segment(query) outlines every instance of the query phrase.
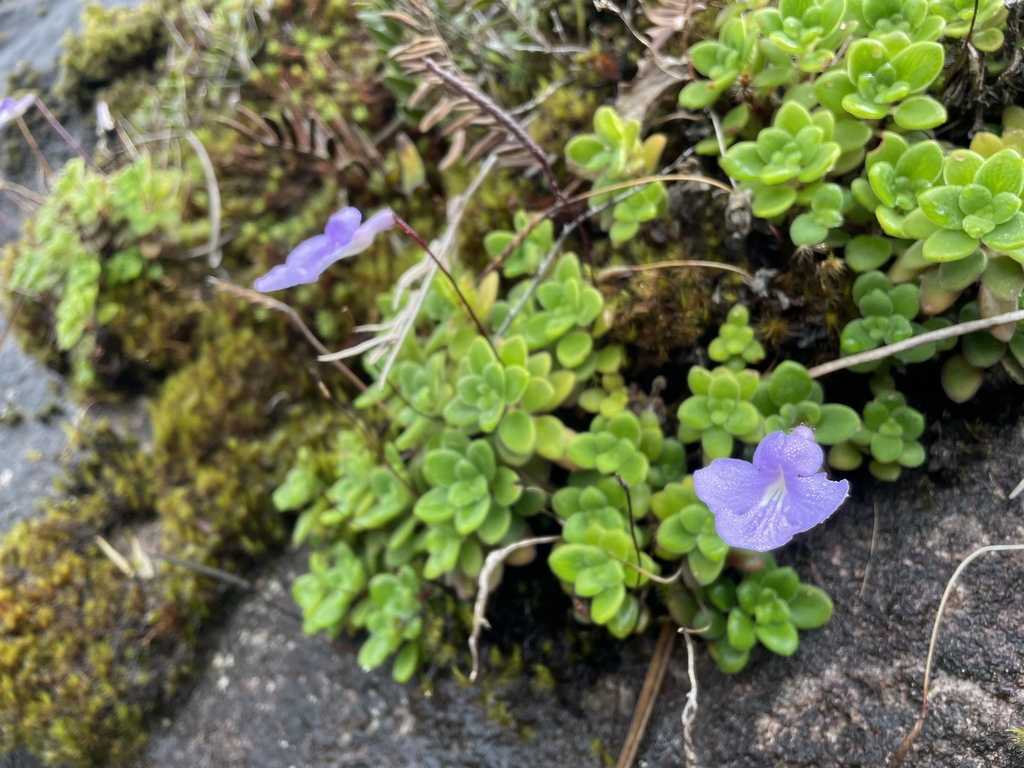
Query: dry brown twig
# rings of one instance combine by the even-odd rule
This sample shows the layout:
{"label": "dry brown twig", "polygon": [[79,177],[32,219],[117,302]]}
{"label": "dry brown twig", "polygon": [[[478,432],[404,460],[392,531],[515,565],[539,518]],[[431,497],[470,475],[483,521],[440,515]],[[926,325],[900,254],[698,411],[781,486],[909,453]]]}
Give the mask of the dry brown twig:
{"label": "dry brown twig", "polygon": [[616,768],[630,768],[634,765],[641,742],[645,733],[666,673],[676,637],[678,633],[672,621],[666,621],[662,626],[634,711],[628,732],[616,764]]}

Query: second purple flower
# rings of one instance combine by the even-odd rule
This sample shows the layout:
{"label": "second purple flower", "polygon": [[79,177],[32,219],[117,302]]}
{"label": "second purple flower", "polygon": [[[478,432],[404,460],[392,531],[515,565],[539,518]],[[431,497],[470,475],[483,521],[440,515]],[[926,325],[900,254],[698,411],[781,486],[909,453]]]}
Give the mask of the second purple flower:
{"label": "second purple flower", "polygon": [[365,251],[377,235],[393,227],[397,221],[392,210],[386,209],[377,213],[361,224],[362,213],[353,207],[346,207],[330,217],[323,234],[305,240],[289,253],[284,264],[274,267],[265,275],[254,282],[255,290],[265,292],[274,291],[314,282],[333,263]]}

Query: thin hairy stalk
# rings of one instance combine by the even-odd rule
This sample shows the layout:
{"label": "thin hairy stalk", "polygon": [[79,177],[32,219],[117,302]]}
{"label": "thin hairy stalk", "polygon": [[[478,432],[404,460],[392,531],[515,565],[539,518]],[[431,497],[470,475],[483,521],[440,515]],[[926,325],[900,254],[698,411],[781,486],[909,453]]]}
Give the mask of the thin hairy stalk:
{"label": "thin hairy stalk", "polygon": [[186,130],[184,136],[196,153],[202,167],[206,182],[209,201],[208,205],[210,221],[210,237],[208,245],[208,262],[211,269],[220,266],[222,255],[219,245],[221,216],[221,199],[219,186],[213,165],[208,153],[199,138],[190,130]]}
{"label": "thin hairy stalk", "polygon": [[677,633],[671,621],[666,621],[662,626],[637,702],[625,741],[616,763],[616,768],[633,768],[637,755],[665,677]]}
{"label": "thin hairy stalk", "polygon": [[102,175],[102,170],[95,164],[91,158],[82,148],[79,144],[58,121],[46,106],[39,98],[34,96],[33,103],[53,129],[55,130],[74,152],[83,158],[93,171]]}
{"label": "thin hairy stalk", "polygon": [[980,0],[974,0],[973,11],[969,28],[967,34],[964,38],[958,57],[949,71],[945,78],[946,83],[951,83],[955,74],[959,71],[963,64],[968,52],[968,48],[972,39],[980,4]]}
{"label": "thin hairy stalk", "polygon": [[23,117],[19,116],[16,120],[20,131],[36,160],[43,172],[45,179],[53,175],[53,170],[47,162],[43,154],[24,121]]}
{"label": "thin hairy stalk", "polygon": [[627,515],[630,526],[630,532],[638,567],[641,562],[641,554],[635,529],[635,524],[632,501],[629,486],[623,478],[616,472],[615,478],[620,487],[623,489],[626,496],[627,510]]}
{"label": "thin hairy stalk", "polygon": [[478,578],[478,592],[474,606],[472,628],[469,644],[472,660],[472,668],[468,679],[472,684],[477,679],[479,670],[479,655],[478,644],[480,634],[483,628],[490,626],[485,617],[490,579],[494,571],[512,553],[524,548],[557,542],[561,539],[561,535],[551,535],[522,540],[489,553],[486,558]]}
{"label": "thin hairy stalk", "polygon": [[886,346],[842,358],[810,368],[808,372],[811,378],[816,378],[863,363],[876,361],[922,345],[960,336],[1000,325],[1018,322],[1024,320],[1024,310],[1017,310],[988,318],[961,323],[929,332]]}
{"label": "thin hairy stalk", "polygon": [[863,597],[867,585],[876,547],[879,524],[878,506],[877,500],[873,502],[873,510],[874,514],[872,534],[869,552],[869,557],[865,569],[859,593],[859,597]]}
{"label": "thin hairy stalk", "polygon": [[642,265],[631,265],[607,268],[598,273],[594,281],[599,284],[628,276],[634,273],[672,268],[699,268],[718,269],[738,274],[748,280],[755,280],[754,276],[747,271],[737,266],[716,262],[700,260],[675,260]]}
{"label": "thin hairy stalk", "polygon": [[470,304],[450,271],[430,249],[409,224],[399,217],[395,215],[395,224],[421,247],[434,263],[436,267],[446,278],[456,293],[458,298],[477,328],[478,332],[487,342],[497,358],[497,352],[481,322],[473,310]]}
{"label": "thin hairy stalk", "polygon": [[[294,308],[285,303],[260,292],[246,288],[222,279],[210,276],[206,281],[219,291],[225,292],[266,308],[286,314],[294,325],[317,351],[322,355],[326,355],[330,353],[326,347],[306,325]],[[360,392],[364,392],[368,389],[366,385],[347,365],[335,360],[331,360],[335,366]],[[382,402],[380,405],[389,418],[395,418]]]}
{"label": "thin hairy stalk", "polygon": [[1024,551],[1024,544],[986,545],[975,550],[961,561],[948,581],[935,616],[926,662],[922,696],[922,709],[911,731],[902,742],[891,763],[891,768],[899,768],[922,730],[926,716],[932,664],[938,636],[941,619],[947,602],[960,575],[969,563],[983,554],[991,552],[1012,551]]}
{"label": "thin hairy stalk", "polygon": [[[448,225],[437,250],[440,258],[445,259],[454,250],[458,227],[465,212],[467,203],[473,196],[497,162],[497,156],[493,154],[483,162],[476,175],[465,191],[449,200],[446,211]],[[413,331],[417,317],[428,292],[429,286],[439,263],[436,256],[422,280],[419,292],[410,302],[409,306],[405,311],[390,354],[381,371],[379,381],[385,381],[401,350],[402,345],[409,334]]]}

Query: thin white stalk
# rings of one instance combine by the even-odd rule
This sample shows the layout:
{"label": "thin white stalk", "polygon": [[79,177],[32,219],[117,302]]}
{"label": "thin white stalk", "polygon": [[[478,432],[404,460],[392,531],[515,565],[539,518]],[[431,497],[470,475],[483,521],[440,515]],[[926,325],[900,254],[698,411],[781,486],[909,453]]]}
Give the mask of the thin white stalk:
{"label": "thin white stalk", "polygon": [[489,626],[485,617],[490,579],[494,571],[512,553],[523,548],[556,542],[562,538],[559,534],[521,540],[498,550],[490,552],[487,556],[478,578],[478,590],[473,613],[472,631],[469,643],[472,660],[472,669],[468,680],[472,683],[477,679],[479,668],[479,660],[478,641],[482,629]]}
{"label": "thin white stalk", "polygon": [[960,336],[1000,325],[1017,322],[1024,320],[1024,310],[1017,310],[992,317],[957,324],[909,338],[893,344],[842,358],[807,369],[812,379],[857,365],[882,359],[922,345]]}

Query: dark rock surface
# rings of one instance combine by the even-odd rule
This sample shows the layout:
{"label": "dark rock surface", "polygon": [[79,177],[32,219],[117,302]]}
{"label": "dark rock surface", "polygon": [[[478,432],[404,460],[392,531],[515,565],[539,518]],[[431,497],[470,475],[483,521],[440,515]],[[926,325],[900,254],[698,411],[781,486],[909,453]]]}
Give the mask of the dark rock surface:
{"label": "dark rock surface", "polygon": [[[798,653],[788,660],[765,654],[746,671],[732,678],[720,674],[697,641],[699,704],[693,737],[700,765],[730,767],[885,766],[919,713],[925,658],[935,611],[947,580],[961,559],[981,545],[1024,541],[1024,499],[1006,499],[1024,475],[1024,421],[1017,412],[997,433],[960,444],[959,483],[942,489],[915,473],[893,487],[860,487],[835,519],[780,554],[780,562],[796,566],[802,577],[827,589],[836,601],[835,617],[824,629],[804,634]],[[249,766],[601,766],[602,754],[595,742],[617,754],[654,645],[649,638],[626,643],[620,657],[569,703],[557,693],[511,693],[505,699],[514,724],[506,727],[487,717],[486,685],[465,688],[442,674],[429,698],[391,682],[386,673],[363,674],[355,663],[356,645],[302,637],[297,621],[269,604],[289,605],[285,586],[304,563],[289,555],[222,629],[211,662],[189,701],[155,735],[136,768]],[[1024,552],[988,554],[968,566],[946,610],[934,666],[929,716],[906,766],[1024,766],[1024,751],[1010,744],[1005,730],[1024,721]],[[637,764],[668,767],[685,764],[680,719],[688,689],[685,649],[679,641]]]}

